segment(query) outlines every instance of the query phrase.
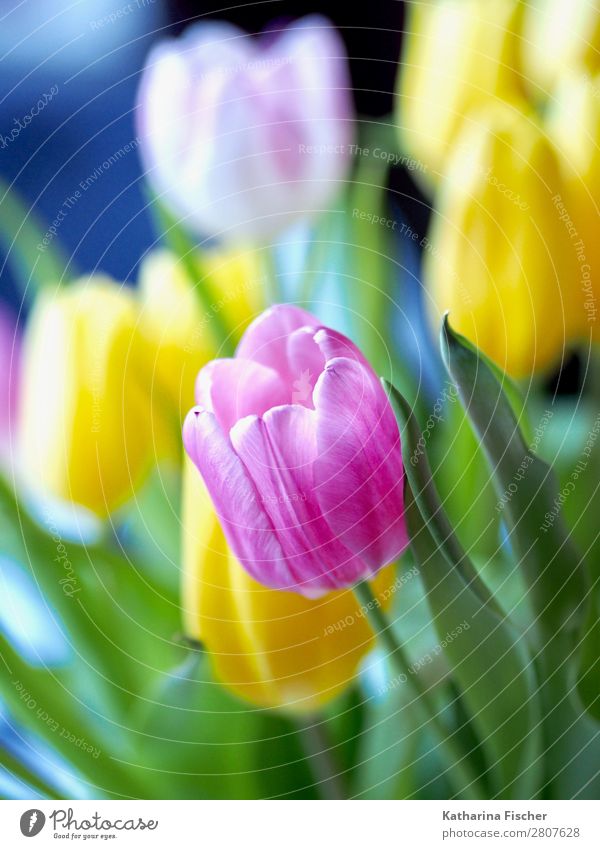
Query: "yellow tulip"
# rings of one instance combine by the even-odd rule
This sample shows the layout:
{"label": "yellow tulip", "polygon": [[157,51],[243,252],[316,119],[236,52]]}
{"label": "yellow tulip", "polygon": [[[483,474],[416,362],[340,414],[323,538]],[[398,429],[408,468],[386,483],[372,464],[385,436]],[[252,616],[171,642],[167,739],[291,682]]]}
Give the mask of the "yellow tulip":
{"label": "yellow tulip", "polygon": [[141,329],[153,352],[152,374],[159,391],[168,397],[174,407],[183,416],[194,404],[194,382],[200,367],[220,354],[220,344],[213,320],[215,313],[219,313],[232,334],[233,343],[237,342],[246,326],[264,307],[264,275],[258,252],[249,250],[232,253],[206,252],[201,260],[204,278],[195,285],[205,287],[209,307],[203,310],[199,294],[195,289],[182,262],[173,254],[165,250],[152,252],[143,262],[140,271],[139,288]]}
{"label": "yellow tulip", "polygon": [[578,286],[578,270],[575,249],[556,205],[556,198],[565,193],[556,151],[533,117],[516,105],[496,104],[461,134],[438,198],[437,207],[425,249],[425,282],[431,298],[431,309],[437,327],[443,311],[450,310],[452,324],[513,376],[520,378],[558,363],[566,343],[578,332],[584,308]]}
{"label": "yellow tulip", "polygon": [[600,70],[600,8],[595,0],[537,0],[525,4],[523,28],[523,62],[525,78],[529,81],[532,92],[539,97],[551,94],[553,86],[560,81],[565,74],[573,72],[585,72],[594,74]]}
{"label": "yellow tulip", "polygon": [[137,330],[137,311],[134,294],[104,276],[98,275],[76,282],[52,295],[43,295],[38,298],[29,322],[24,341],[20,427],[20,450],[25,476],[36,489],[84,506],[101,515],[107,514],[124,502],[143,476],[151,460],[150,415],[147,399],[147,357],[143,342]]}
{"label": "yellow tulip", "polygon": [[600,214],[600,74],[593,78],[583,75],[566,75],[559,84],[547,112],[547,129],[560,154],[565,184],[565,196],[561,198],[559,211],[562,219],[570,234],[579,265],[579,296],[583,301],[584,311],[581,333],[583,339],[589,338],[590,329],[596,338],[598,334],[598,309],[597,294],[600,290],[600,241],[598,237]]}
{"label": "yellow tulip", "polygon": [[[349,686],[364,655],[373,646],[374,636],[351,590],[334,592],[313,601],[295,593],[268,589],[251,578],[230,551],[203,483],[190,461],[185,462],[183,499],[183,576],[182,599],[185,631],[189,637],[202,642],[211,654],[217,676],[228,688],[243,698],[261,706],[282,708],[295,713],[314,711]],[[387,567],[373,580],[373,590],[384,605],[392,598],[396,586],[393,567]]]}
{"label": "yellow tulip", "polygon": [[426,166],[425,178],[434,185],[440,179],[453,142],[463,123],[469,122],[472,109],[497,99],[514,98],[522,89],[518,57],[521,4],[516,0],[438,0],[435,2],[414,2],[410,4],[402,62],[398,80],[397,120],[402,148]]}

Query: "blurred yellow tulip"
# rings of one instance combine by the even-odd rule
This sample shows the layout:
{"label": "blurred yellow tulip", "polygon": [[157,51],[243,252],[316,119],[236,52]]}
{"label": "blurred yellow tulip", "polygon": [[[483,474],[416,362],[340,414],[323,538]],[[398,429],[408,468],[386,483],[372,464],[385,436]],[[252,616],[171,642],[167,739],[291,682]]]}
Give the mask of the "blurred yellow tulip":
{"label": "blurred yellow tulip", "polygon": [[[183,573],[182,600],[185,630],[188,636],[205,644],[213,659],[217,676],[228,688],[243,698],[261,706],[282,708],[297,713],[314,711],[345,689],[354,679],[359,662],[373,645],[374,636],[351,590],[334,592],[315,600],[308,599],[297,593],[269,589],[253,580],[230,551],[201,478],[190,461],[186,460],[183,497]],[[392,566],[382,570],[373,581],[373,589],[383,605],[387,605],[397,587],[394,570]]]}
{"label": "blurred yellow tulip", "polygon": [[579,288],[584,305],[585,313],[581,331],[582,339],[589,338],[590,329],[596,338],[599,332],[597,294],[600,290],[600,75],[593,78],[586,75],[567,74],[559,83],[546,113],[547,129],[559,152],[565,185],[565,194],[560,203],[560,214],[565,225],[569,230],[579,264]]}
{"label": "blurred yellow tulip", "polygon": [[568,72],[585,72],[594,74],[600,70],[600,8],[596,0],[531,0],[523,4],[525,8],[523,27],[523,56],[524,78],[528,81],[530,89],[535,96],[543,98],[552,94],[553,87]]}
{"label": "blurred yellow tulip", "polygon": [[35,489],[84,506],[100,515],[108,514],[128,498],[149,465],[151,456],[150,417],[146,386],[148,381],[147,352],[137,329],[138,316],[134,294],[105,276],[96,275],[79,281],[53,294],[41,295],[36,303],[27,328],[24,342],[19,443],[24,475]]}
{"label": "blurred yellow tulip", "polygon": [[444,310],[450,310],[452,324],[510,374],[520,378],[558,363],[566,344],[577,334],[584,312],[576,251],[556,203],[565,192],[556,150],[525,106],[498,103],[484,112],[460,137],[443,183],[425,249],[424,279],[431,298],[431,310],[437,327]]}
{"label": "blurred yellow tulip", "polygon": [[519,30],[521,18],[521,4],[516,0],[438,0],[434,2],[410,2],[401,68],[398,79],[397,106],[396,114],[402,149],[428,166],[424,177],[435,185],[443,173],[446,160],[456,135],[474,107],[499,99],[513,98],[521,92],[522,86],[519,64]]}
{"label": "blurred yellow tulip", "polygon": [[164,249],[149,254],[142,264],[139,277],[140,325],[143,334],[153,351],[152,376],[160,392],[165,394],[182,416],[194,405],[194,385],[196,376],[201,366],[219,355],[220,344],[212,319],[219,312],[231,332],[233,343],[237,342],[246,326],[265,306],[264,277],[259,252],[251,250],[224,253],[208,252],[202,255],[201,262],[204,278],[195,285],[206,287],[210,308],[203,313],[200,299],[182,262],[173,254]]}
{"label": "blurred yellow tulip", "polygon": [[205,316],[198,297],[176,257],[165,251],[156,251],[142,263],[139,290],[126,289],[102,274],[82,279],[52,295],[41,295],[33,309],[26,335],[23,365],[20,440],[22,463],[26,476],[34,488],[88,508],[99,515],[107,515],[128,499],[152,464],[166,458],[181,460],[181,418],[193,404],[194,382],[200,367],[218,354],[219,341],[211,318],[221,311],[235,341],[264,304],[263,270],[254,251],[226,254],[208,253],[201,258],[206,278],[198,284],[206,286],[210,307]]}

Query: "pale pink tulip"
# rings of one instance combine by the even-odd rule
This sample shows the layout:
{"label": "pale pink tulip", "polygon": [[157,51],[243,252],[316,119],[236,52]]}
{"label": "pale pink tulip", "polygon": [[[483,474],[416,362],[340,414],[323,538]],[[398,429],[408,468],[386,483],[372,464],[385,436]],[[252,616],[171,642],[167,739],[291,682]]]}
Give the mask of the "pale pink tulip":
{"label": "pale pink tulip", "polygon": [[329,208],[347,175],[354,129],[351,87],[344,45],[338,33],[325,18],[313,14],[279,30],[252,37],[229,23],[207,21],[193,25],[180,39],[163,41],[151,51],[144,69],[138,97],[137,125],[147,177],[162,200],[201,235],[217,236],[227,240],[250,241],[264,240],[296,219]]}

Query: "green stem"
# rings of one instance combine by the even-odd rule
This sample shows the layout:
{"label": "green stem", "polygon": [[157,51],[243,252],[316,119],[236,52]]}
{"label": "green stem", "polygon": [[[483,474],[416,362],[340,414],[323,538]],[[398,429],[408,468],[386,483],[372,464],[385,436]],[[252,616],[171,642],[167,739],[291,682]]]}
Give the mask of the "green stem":
{"label": "green stem", "polygon": [[229,327],[220,310],[213,308],[213,295],[211,287],[211,282],[201,262],[199,249],[188,237],[182,224],[166,209],[159,197],[148,191],[148,208],[156,223],[157,230],[169,249],[177,256],[194,289],[200,308],[210,320],[215,334],[220,344],[220,356],[225,357],[233,356],[234,348]]}
{"label": "green stem", "polygon": [[323,726],[323,720],[312,716],[297,719],[296,724],[298,728],[300,740],[306,753],[308,762],[315,779],[316,784],[323,798],[327,800],[341,800],[346,798],[340,776],[340,772],[331,751],[331,745],[328,739]]}
{"label": "green stem", "polygon": [[411,670],[410,662],[401,644],[397,639],[387,618],[367,581],[362,581],[354,586],[354,593],[364,609],[371,626],[398,672],[410,682],[418,697],[416,702],[447,756],[458,793],[465,798],[485,798],[485,792],[478,777],[475,773],[457,741],[439,717],[439,711],[429,692],[424,686],[418,675]]}

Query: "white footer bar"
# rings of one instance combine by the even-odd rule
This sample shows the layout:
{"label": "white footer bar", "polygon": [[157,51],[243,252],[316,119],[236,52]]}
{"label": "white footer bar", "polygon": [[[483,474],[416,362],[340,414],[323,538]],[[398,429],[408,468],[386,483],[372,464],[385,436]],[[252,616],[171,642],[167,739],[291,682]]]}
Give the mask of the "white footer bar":
{"label": "white footer bar", "polygon": [[600,803],[583,801],[524,802],[368,801],[319,802],[289,801],[92,801],[26,802],[0,801],[0,847],[84,845],[126,847],[161,847],[165,849],[231,849],[248,845],[268,849],[314,849],[328,846],[349,849],[401,848],[430,849],[437,847],[504,847],[508,849],[523,847],[569,847],[573,849],[598,849],[600,845]]}

